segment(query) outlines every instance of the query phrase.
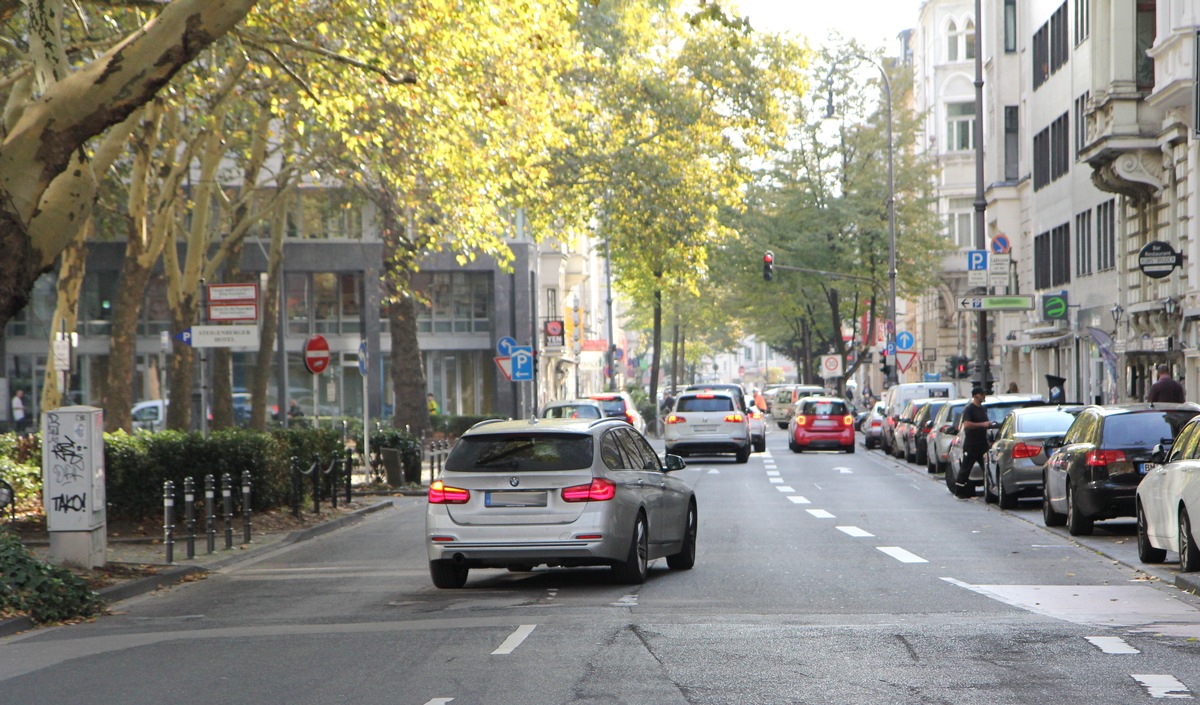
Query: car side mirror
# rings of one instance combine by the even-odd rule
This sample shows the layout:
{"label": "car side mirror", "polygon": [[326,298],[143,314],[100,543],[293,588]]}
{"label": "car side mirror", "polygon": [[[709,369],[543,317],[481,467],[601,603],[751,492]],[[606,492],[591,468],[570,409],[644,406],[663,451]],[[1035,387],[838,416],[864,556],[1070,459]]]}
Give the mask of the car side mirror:
{"label": "car side mirror", "polygon": [[1043,443],[1043,446],[1046,450],[1048,455],[1051,450],[1062,447],[1064,439],[1059,436],[1055,436],[1046,439]]}
{"label": "car side mirror", "polygon": [[948,433],[953,435],[957,435],[958,434],[960,430],[959,426],[952,426],[948,428]]}
{"label": "car side mirror", "polygon": [[1151,454],[1151,458],[1153,462],[1160,464],[1164,462],[1171,447],[1160,443],[1154,445]]}
{"label": "car side mirror", "polygon": [[666,458],[665,472],[670,472],[684,469],[687,467],[686,463],[681,456],[667,453]]}

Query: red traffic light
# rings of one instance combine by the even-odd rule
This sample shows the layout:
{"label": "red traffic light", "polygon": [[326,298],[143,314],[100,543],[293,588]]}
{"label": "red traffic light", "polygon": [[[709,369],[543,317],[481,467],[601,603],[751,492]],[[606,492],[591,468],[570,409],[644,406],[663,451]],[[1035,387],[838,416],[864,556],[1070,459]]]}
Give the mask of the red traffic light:
{"label": "red traffic light", "polygon": [[774,256],[772,251],[766,251],[763,260],[763,275],[764,281],[771,281],[773,278],[773,264]]}
{"label": "red traffic light", "polygon": [[774,257],[772,252],[769,251],[764,254],[764,263],[768,264],[772,264]]}

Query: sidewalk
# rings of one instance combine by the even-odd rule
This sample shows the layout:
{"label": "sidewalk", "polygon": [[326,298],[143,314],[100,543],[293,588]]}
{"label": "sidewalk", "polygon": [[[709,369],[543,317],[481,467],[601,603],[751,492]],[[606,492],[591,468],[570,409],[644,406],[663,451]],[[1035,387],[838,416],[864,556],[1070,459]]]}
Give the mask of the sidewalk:
{"label": "sidewalk", "polygon": [[[393,506],[390,497],[424,493],[424,487],[353,495],[349,506],[341,501],[335,511],[326,500],[322,504],[320,514],[314,514],[311,504],[303,509],[299,517],[293,517],[287,509],[251,516],[251,542],[243,545],[244,529],[240,515],[233,520],[232,548],[225,549],[225,527],[218,521],[213,553],[208,553],[204,518],[198,518],[193,558],[187,558],[186,527],[181,524],[174,531],[173,562],[167,563],[163,527],[110,524],[106,552],[107,566],[95,569],[71,569],[84,578],[109,605],[244,561],[267,550],[306,541],[331,531],[363,521],[366,516]],[[36,533],[21,532],[24,543],[37,557],[46,558],[49,552],[49,536],[44,530]],[[36,628],[36,624],[26,616],[0,620],[0,637]]]}

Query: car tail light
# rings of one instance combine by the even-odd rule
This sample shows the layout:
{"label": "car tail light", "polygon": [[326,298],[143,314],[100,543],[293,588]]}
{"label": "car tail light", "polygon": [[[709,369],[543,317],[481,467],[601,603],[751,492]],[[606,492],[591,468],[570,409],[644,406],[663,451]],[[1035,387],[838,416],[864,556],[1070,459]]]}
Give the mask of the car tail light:
{"label": "car tail light", "polygon": [[677,424],[686,422],[686,418],[677,414],[672,414],[667,417],[666,422],[668,424]]}
{"label": "car tail light", "polygon": [[469,501],[470,497],[470,493],[468,490],[445,485],[443,481],[439,480],[435,480],[430,486],[428,492],[428,501],[432,504],[463,504]]}
{"label": "car tail light", "polygon": [[795,418],[797,426],[805,426],[807,422],[807,417],[804,415],[796,415]]}
{"label": "car tail light", "polygon": [[590,484],[586,484],[568,487],[561,490],[561,495],[564,501],[570,502],[599,501],[611,500],[615,495],[615,484],[608,480],[596,477]]}
{"label": "car tail light", "polygon": [[854,417],[851,415],[847,415],[843,417],[843,426],[853,426],[854,421]]}
{"label": "car tail light", "polygon": [[1012,454],[1013,459],[1031,458],[1036,457],[1042,450],[1042,446],[1022,443],[1018,443],[1013,447]]}
{"label": "car tail light", "polygon": [[709,393],[711,394],[698,394],[697,393],[696,398],[707,399],[711,399],[715,398],[713,394]]}
{"label": "car tail light", "polygon": [[635,422],[634,417],[632,413],[627,411],[625,414],[625,418],[630,425],[636,425]]}
{"label": "car tail light", "polygon": [[753,411],[755,412],[751,412],[751,418],[756,419],[760,419],[764,416],[763,415],[761,411]]}
{"label": "car tail light", "polygon": [[1117,450],[1107,450],[1095,449],[1087,453],[1085,461],[1086,466],[1091,467],[1106,467],[1112,464],[1126,461],[1126,457],[1123,451]]}
{"label": "car tail light", "polygon": [[724,422],[740,423],[744,422],[745,419],[743,415],[739,413],[735,413],[724,416]]}
{"label": "car tail light", "polygon": [[871,423],[871,427],[873,428],[882,426],[882,421],[879,419],[872,419]]}

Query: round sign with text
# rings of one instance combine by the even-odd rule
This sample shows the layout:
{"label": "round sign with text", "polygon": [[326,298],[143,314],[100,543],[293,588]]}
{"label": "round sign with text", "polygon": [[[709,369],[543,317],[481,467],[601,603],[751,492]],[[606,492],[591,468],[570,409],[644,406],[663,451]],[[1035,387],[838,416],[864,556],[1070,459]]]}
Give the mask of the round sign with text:
{"label": "round sign with text", "polygon": [[1153,278],[1162,278],[1171,274],[1177,266],[1181,264],[1182,255],[1174,250],[1169,243],[1159,241],[1148,242],[1138,253],[1138,266],[1144,275]]}

